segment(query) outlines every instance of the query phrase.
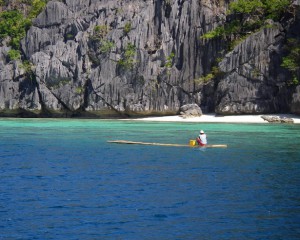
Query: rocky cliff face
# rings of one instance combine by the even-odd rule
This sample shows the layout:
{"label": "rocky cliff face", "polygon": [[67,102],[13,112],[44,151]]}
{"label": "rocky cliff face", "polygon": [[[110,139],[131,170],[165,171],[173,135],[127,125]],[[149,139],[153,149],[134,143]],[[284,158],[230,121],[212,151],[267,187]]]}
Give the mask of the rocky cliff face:
{"label": "rocky cliff face", "polygon": [[285,43],[288,38],[299,38],[298,29],[300,29],[299,18],[294,21],[290,19],[282,24],[270,22],[271,27],[265,28],[251,35],[233,49],[233,51],[229,52],[219,64],[220,69],[225,73],[217,86],[216,95],[216,112],[221,114],[268,113],[288,112],[299,113],[299,87],[287,83],[291,77],[290,73],[285,69],[281,67],[282,57],[285,53]]}
{"label": "rocky cliff face", "polygon": [[[286,84],[290,74],[280,67],[284,44],[289,34],[299,36],[299,18],[290,22],[284,26],[278,23],[274,24],[272,28],[263,29],[247,38],[224,57],[224,43],[220,40],[203,40],[199,37],[222,22],[229,1],[195,0],[188,1],[146,0],[121,1],[117,0],[65,0],[48,2],[46,8],[35,20],[22,43],[23,58],[32,62],[31,70],[26,69],[20,61],[8,61],[7,54],[10,49],[4,41],[0,49],[0,111],[2,116],[97,116],[101,117],[146,114],[172,114],[177,113],[181,105],[192,103],[200,105],[203,111],[216,112],[222,114],[231,114],[289,112],[300,113],[300,89]],[[205,84],[194,81],[211,71],[212,67],[221,56],[219,67],[223,74],[215,80]]]}

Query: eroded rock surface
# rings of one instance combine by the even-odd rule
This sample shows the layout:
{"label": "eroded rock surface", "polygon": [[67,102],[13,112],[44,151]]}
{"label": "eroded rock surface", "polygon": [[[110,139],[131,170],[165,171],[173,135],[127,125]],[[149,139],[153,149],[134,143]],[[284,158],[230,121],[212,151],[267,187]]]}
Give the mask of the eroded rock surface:
{"label": "eroded rock surface", "polygon": [[23,57],[32,63],[30,74],[24,70],[20,61],[7,61],[7,52],[10,48],[4,42],[0,48],[0,115],[23,115],[24,111],[37,116],[122,116],[134,114],[177,113],[182,105],[195,103],[207,112],[215,112],[222,114],[289,112],[300,113],[299,99],[300,94],[299,87],[289,87],[285,84],[289,75],[281,66],[282,48],[289,34],[296,34],[298,25],[294,23],[284,26],[275,22],[272,28],[266,28],[250,36],[236,47],[218,64],[223,75],[209,84],[200,84],[195,80],[211,71],[216,59],[224,49],[225,43],[221,40],[203,40],[199,36],[220,24],[224,18],[229,1],[192,0],[188,1],[166,1],[66,0],[48,2],[46,9],[37,17],[22,43]]}

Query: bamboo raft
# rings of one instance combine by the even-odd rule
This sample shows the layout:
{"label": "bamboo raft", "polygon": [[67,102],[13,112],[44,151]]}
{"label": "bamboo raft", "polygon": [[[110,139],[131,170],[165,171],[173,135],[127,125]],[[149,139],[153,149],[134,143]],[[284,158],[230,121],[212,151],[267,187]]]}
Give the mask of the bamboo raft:
{"label": "bamboo raft", "polygon": [[112,141],[107,141],[108,143],[125,144],[133,144],[144,145],[161,146],[179,147],[197,147],[214,148],[227,148],[227,145],[225,144],[208,144],[204,146],[195,145],[185,144],[177,144],[161,143],[143,142],[130,141],[122,140],[110,140]]}

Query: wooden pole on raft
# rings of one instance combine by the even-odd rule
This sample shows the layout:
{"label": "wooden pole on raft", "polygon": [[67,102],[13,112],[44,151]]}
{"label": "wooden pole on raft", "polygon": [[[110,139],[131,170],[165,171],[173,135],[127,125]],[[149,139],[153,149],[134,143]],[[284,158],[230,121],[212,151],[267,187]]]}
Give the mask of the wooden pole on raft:
{"label": "wooden pole on raft", "polygon": [[142,142],[131,141],[121,140],[113,140],[111,141],[107,141],[108,143],[125,144],[132,144],[145,145],[160,146],[164,146],[181,147],[199,147],[216,148],[227,148],[227,145],[225,144],[208,144],[204,146],[195,145],[181,144],[176,144],[160,143]]}

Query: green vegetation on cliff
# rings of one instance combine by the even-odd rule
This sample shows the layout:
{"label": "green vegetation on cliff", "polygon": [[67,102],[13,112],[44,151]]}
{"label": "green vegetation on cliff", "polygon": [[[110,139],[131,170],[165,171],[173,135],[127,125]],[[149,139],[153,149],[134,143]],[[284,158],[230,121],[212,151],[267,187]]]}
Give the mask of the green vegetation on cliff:
{"label": "green vegetation on cliff", "polygon": [[229,13],[237,14],[241,13],[239,14],[251,15],[251,17],[257,20],[259,19],[262,20],[268,19],[279,20],[282,15],[287,9],[287,7],[291,4],[292,0],[239,0],[230,3],[230,8]]}
{"label": "green vegetation on cliff", "polygon": [[[226,39],[228,43],[228,49],[230,50],[240,42],[244,40],[248,36],[264,27],[272,27],[274,21],[281,21],[286,13],[294,14],[292,0],[238,0],[230,3],[226,21],[223,26],[219,26],[213,30],[206,33],[200,38],[207,39],[211,39],[220,37]],[[289,70],[292,75],[292,80],[287,84],[291,85],[295,85],[299,84],[300,68],[300,41],[295,39],[290,39],[286,46],[288,54],[283,59],[281,66]],[[203,78],[205,80],[213,78],[213,74],[209,74]]]}
{"label": "green vegetation on cliff", "polygon": [[167,59],[165,65],[166,68],[172,68],[175,55],[175,54],[173,51],[168,57],[167,55]]}
{"label": "green vegetation on cliff", "polygon": [[9,44],[13,49],[17,50],[19,49],[20,41],[25,35],[31,23],[29,19],[24,17],[18,10],[11,10],[9,11],[5,11],[0,14],[0,40],[2,40],[9,36],[10,39]]}
{"label": "green vegetation on cliff", "polygon": [[[5,10],[0,13],[0,42],[7,38],[10,39],[8,43],[15,51],[11,53],[9,57],[15,57],[18,55],[16,51],[19,51],[21,39],[25,37],[27,31],[31,25],[32,19],[36,17],[44,8],[46,4],[47,0],[20,0],[15,2],[13,6],[9,6],[13,10]],[[26,10],[23,14],[19,9],[21,5],[26,6]],[[2,1],[2,4],[5,8],[9,3],[6,4],[6,1]]]}
{"label": "green vegetation on cliff", "polygon": [[222,26],[220,26],[213,30],[203,35],[202,38],[209,39],[219,37],[235,39],[248,35],[248,34],[257,30],[264,26],[267,26],[268,24],[266,20],[271,19],[277,22],[282,17],[284,13],[288,11],[292,3],[292,0],[239,0],[230,3],[228,13],[228,21]]}
{"label": "green vegetation on cliff", "polygon": [[290,82],[288,83],[291,85],[297,85],[299,84],[300,68],[300,40],[298,40],[293,38],[288,40],[286,47],[288,52],[288,55],[284,57],[281,66],[289,70],[292,75],[292,78]]}
{"label": "green vegetation on cliff", "polygon": [[124,27],[123,31],[125,35],[129,35],[128,34],[131,30],[132,29],[132,25],[131,22],[127,22]]}
{"label": "green vegetation on cliff", "polygon": [[134,57],[136,53],[136,47],[132,43],[128,43],[126,47],[124,49],[122,53],[122,58],[118,60],[118,65],[126,69],[131,69],[134,65],[136,63],[134,59]]}

